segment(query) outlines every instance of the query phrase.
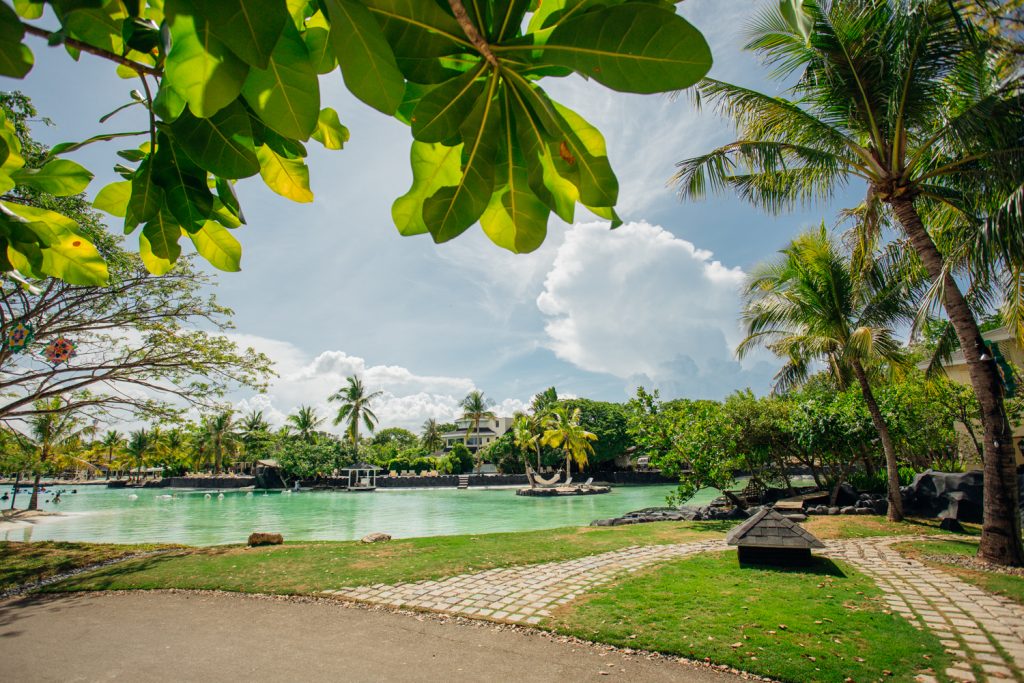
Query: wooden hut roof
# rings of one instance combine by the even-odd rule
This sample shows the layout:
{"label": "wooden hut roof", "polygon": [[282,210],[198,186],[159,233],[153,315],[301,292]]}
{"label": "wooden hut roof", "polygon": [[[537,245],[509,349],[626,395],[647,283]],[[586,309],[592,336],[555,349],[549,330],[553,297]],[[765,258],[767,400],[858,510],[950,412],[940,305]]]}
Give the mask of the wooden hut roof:
{"label": "wooden hut roof", "polygon": [[733,529],[727,535],[726,540],[729,545],[783,548],[824,548],[823,543],[799,525],[768,507],[761,510]]}

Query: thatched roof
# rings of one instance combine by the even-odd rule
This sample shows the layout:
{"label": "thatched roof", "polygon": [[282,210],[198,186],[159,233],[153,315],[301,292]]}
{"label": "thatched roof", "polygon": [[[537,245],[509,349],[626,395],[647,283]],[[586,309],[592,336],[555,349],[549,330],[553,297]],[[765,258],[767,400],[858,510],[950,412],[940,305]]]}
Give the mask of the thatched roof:
{"label": "thatched roof", "polygon": [[824,544],[802,527],[767,506],[730,531],[726,538],[728,545],[784,548],[823,548]]}

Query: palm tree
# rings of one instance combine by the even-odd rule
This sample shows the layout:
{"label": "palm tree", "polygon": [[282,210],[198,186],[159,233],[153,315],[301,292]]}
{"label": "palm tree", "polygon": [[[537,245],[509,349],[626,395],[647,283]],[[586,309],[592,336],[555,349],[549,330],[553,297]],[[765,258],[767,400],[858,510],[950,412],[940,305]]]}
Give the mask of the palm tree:
{"label": "palm tree", "polygon": [[155,447],[155,441],[151,433],[145,429],[141,429],[130,433],[127,444],[125,448],[125,453],[131,458],[135,465],[137,471],[137,475],[141,480],[142,469],[147,457]]}
{"label": "palm tree", "polygon": [[123,447],[125,440],[123,435],[116,430],[108,430],[101,441],[102,446],[107,449],[107,455],[108,477],[109,471],[114,459],[114,451]]}
{"label": "palm tree", "polygon": [[583,428],[580,424],[581,409],[576,408],[570,413],[566,406],[557,406],[550,411],[545,423],[545,430],[541,439],[541,444],[556,448],[562,448],[566,455],[566,477],[569,478],[571,461],[575,461],[580,471],[587,464],[589,455],[593,454],[593,448],[590,442],[597,440],[597,436]]}
{"label": "palm tree", "polygon": [[888,277],[876,263],[863,272],[841,253],[822,224],[821,228],[800,235],[774,260],[761,265],[752,272],[745,290],[745,304],[742,313],[747,335],[736,350],[741,358],[753,347],[762,345],[788,361],[776,376],[775,389],[785,390],[806,380],[812,361],[825,362],[841,387],[845,387],[850,371],[856,377],[884,451],[888,478],[888,519],[899,522],[903,517],[896,452],[888,427],[873,393],[866,368],[882,362],[898,365],[905,363],[901,347],[892,334],[892,325],[912,315],[904,285]]}
{"label": "palm tree", "polygon": [[360,420],[364,424],[368,431],[372,432],[377,421],[377,417],[369,407],[371,402],[384,394],[380,391],[368,393],[360,378],[355,375],[347,378],[347,385],[330,396],[328,400],[340,402],[341,405],[333,421],[334,426],[340,424],[344,421],[348,422],[348,432],[351,438],[353,445],[358,447],[358,434]]}
{"label": "palm tree", "polygon": [[315,439],[319,426],[323,423],[325,418],[319,417],[313,407],[300,405],[297,412],[287,417],[287,426],[294,427],[300,439],[310,443]]}
{"label": "palm tree", "polygon": [[251,465],[258,457],[261,452],[268,448],[271,438],[270,425],[264,418],[262,411],[253,410],[244,417],[239,426],[239,435],[245,451],[245,460]]}
{"label": "palm tree", "polygon": [[436,452],[443,448],[444,444],[442,433],[435,418],[430,418],[423,423],[423,431],[420,438],[421,444],[427,450],[432,453]]}
{"label": "palm tree", "polygon": [[207,417],[203,420],[200,441],[202,450],[212,452],[214,459],[214,474],[220,474],[224,456],[235,453],[239,442],[238,436],[234,431],[235,426],[233,411],[226,410]]}
{"label": "palm tree", "polygon": [[530,415],[523,413],[518,413],[513,416],[512,432],[515,445],[523,451],[535,450],[537,457],[537,471],[541,469],[541,444],[542,430],[541,419],[539,415]]}
{"label": "palm tree", "polygon": [[[750,47],[776,68],[772,76],[792,82],[790,98],[774,97],[709,78],[695,88],[696,100],[713,102],[738,125],[739,139],[703,155],[679,162],[675,179],[683,197],[700,197],[709,189],[733,189],[742,197],[775,213],[814,198],[829,198],[849,180],[861,180],[867,187],[862,235],[865,242],[877,238],[884,218],[893,217],[924,266],[956,332],[981,409],[984,432],[984,521],[979,556],[1001,564],[1024,564],[1014,453],[998,370],[985,345],[976,318],[935,240],[942,237],[940,228],[954,226],[974,234],[1002,235],[1002,242],[1019,243],[1024,159],[1021,77],[1001,78],[986,55],[987,39],[947,0],[873,1],[795,0],[770,7],[753,25]],[[921,212],[944,216],[928,232]]]}
{"label": "palm tree", "polygon": [[532,398],[531,407],[535,415],[541,415],[545,413],[557,404],[558,400],[558,396],[556,388],[552,386],[537,394]]}
{"label": "palm tree", "polygon": [[480,422],[485,419],[495,419],[496,415],[490,408],[494,402],[485,397],[483,392],[477,390],[473,390],[463,399],[460,405],[463,411],[461,418],[470,420],[470,426],[464,438],[464,443],[467,445],[472,434],[478,430]]}
{"label": "palm tree", "polygon": [[51,457],[57,454],[64,445],[77,442],[80,436],[93,430],[92,425],[85,425],[74,411],[65,410],[65,401],[58,397],[38,401],[34,403],[36,412],[28,421],[29,433],[27,438],[38,454],[32,490],[28,510],[38,510],[38,491],[43,467]]}

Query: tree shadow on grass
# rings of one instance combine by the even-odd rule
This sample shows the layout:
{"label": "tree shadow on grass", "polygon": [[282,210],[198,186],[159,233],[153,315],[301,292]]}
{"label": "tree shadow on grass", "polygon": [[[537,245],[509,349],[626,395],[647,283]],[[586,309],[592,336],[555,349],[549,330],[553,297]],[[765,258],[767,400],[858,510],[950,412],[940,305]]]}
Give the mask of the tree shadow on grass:
{"label": "tree shadow on grass", "polygon": [[98,591],[125,588],[116,584],[119,579],[159,567],[169,561],[181,558],[189,552],[172,552],[164,554],[128,560],[70,577],[62,581],[44,587],[38,592],[49,593],[65,593],[85,590],[89,591],[94,590]]}
{"label": "tree shadow on grass", "polygon": [[845,572],[829,558],[813,555],[809,564],[800,566],[777,564],[745,562],[739,562],[740,568],[745,570],[771,572],[781,574],[797,574],[827,576],[839,578],[847,578]]}

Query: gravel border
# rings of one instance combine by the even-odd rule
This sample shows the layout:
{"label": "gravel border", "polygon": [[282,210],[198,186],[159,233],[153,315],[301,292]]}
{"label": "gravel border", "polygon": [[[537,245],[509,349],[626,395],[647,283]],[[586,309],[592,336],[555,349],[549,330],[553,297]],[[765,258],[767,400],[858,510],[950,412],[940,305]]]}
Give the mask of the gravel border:
{"label": "gravel border", "polygon": [[131,560],[165,554],[181,548],[171,548],[132,554],[103,561],[64,572],[36,581],[17,585],[12,588],[0,591],[0,602],[65,580],[72,577]]}

